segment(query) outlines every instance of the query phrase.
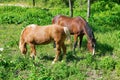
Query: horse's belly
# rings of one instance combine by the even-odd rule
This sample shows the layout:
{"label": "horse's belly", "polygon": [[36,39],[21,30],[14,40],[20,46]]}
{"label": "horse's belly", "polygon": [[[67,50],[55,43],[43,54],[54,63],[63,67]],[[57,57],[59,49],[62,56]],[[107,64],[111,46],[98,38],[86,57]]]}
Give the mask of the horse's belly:
{"label": "horse's belly", "polygon": [[51,42],[52,40],[49,38],[42,38],[44,39],[39,38],[34,40],[35,44],[47,44]]}
{"label": "horse's belly", "polygon": [[42,44],[43,45],[48,44],[52,41],[50,40],[46,41],[43,41],[42,43],[42,41],[35,44],[40,44],[38,45]]}

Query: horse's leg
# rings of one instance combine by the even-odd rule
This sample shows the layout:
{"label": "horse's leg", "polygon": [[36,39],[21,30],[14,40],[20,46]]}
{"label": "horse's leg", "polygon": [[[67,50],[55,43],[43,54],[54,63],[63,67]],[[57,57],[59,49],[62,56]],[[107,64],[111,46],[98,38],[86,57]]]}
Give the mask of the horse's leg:
{"label": "horse's leg", "polygon": [[53,64],[57,61],[61,52],[61,47],[60,43],[56,42],[56,55],[52,63]]}
{"label": "horse's leg", "polygon": [[29,44],[30,46],[30,51],[31,49],[30,54],[30,58],[31,56],[34,60],[36,55],[35,45],[31,43]]}
{"label": "horse's leg", "polygon": [[79,44],[79,48],[81,48],[83,36],[83,35],[82,33],[79,37],[80,39]]}
{"label": "horse's leg", "polygon": [[66,47],[64,43],[64,41],[62,45],[63,55],[63,60],[65,58],[66,54]]}
{"label": "horse's leg", "polygon": [[75,54],[75,49],[77,45],[78,39],[77,41],[78,35],[76,34],[74,34],[74,40],[73,51]]}
{"label": "horse's leg", "polygon": [[27,51],[26,44],[24,41],[22,44],[21,42],[19,46],[21,53],[25,55]]}
{"label": "horse's leg", "polygon": [[22,36],[21,36],[19,44],[19,48],[22,54],[26,54],[27,51],[26,44]]}
{"label": "horse's leg", "polygon": [[53,43],[53,48],[56,48],[56,45],[54,40]]}

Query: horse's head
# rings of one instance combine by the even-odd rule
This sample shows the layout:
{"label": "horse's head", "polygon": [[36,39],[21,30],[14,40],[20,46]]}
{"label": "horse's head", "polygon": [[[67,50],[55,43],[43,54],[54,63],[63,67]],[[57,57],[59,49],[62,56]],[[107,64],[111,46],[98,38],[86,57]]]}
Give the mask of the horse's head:
{"label": "horse's head", "polygon": [[56,16],[52,19],[52,24],[54,24],[58,23],[59,18],[63,15],[58,15]]}
{"label": "horse's head", "polygon": [[88,35],[88,41],[87,46],[89,51],[93,53],[94,56],[95,52],[95,48],[96,40],[93,32],[91,27],[89,26],[88,22],[86,22],[86,27],[85,28],[86,32],[85,30],[87,37]]}
{"label": "horse's head", "polygon": [[89,51],[92,52],[93,56],[95,53],[95,51],[96,39],[94,38],[90,39],[89,38],[87,45]]}

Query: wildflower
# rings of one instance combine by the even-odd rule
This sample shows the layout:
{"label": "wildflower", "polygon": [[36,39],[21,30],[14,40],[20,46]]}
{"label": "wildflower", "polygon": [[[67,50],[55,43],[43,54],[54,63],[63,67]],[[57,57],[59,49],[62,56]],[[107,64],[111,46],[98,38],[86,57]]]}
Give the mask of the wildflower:
{"label": "wildflower", "polygon": [[0,48],[0,51],[3,51],[4,49],[5,48]]}

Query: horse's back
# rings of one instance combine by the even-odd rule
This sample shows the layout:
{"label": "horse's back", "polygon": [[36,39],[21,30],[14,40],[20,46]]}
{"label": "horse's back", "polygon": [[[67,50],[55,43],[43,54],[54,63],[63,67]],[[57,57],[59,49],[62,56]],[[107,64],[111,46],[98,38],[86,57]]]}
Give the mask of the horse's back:
{"label": "horse's back", "polygon": [[63,25],[61,24],[71,25],[80,24],[78,23],[85,24],[86,23],[85,19],[79,16],[75,17],[70,17],[62,15],[58,15],[54,17],[54,19],[53,17],[54,23],[60,24]]}
{"label": "horse's back", "polygon": [[56,24],[52,25],[43,26],[33,25],[33,24],[28,26],[23,30],[22,37],[23,37],[25,41],[30,43],[30,42],[38,44],[46,44],[56,39],[60,40],[61,38],[65,36],[64,30],[63,27],[59,27],[61,26]]}
{"label": "horse's back", "polygon": [[24,30],[22,36],[25,40],[26,42],[31,43],[41,44],[42,43],[47,42],[48,38],[49,39],[46,32],[44,31],[47,30],[43,27],[37,26],[39,25],[35,25],[31,24],[33,25],[28,25]]}
{"label": "horse's back", "polygon": [[54,17],[56,18],[52,18],[56,21],[53,21],[57,24],[61,25],[63,27],[64,26],[68,27],[69,30],[71,34],[80,34],[80,33],[83,29],[84,25],[84,21],[79,17],[74,17],[72,18],[67,16],[61,15],[57,16]]}

